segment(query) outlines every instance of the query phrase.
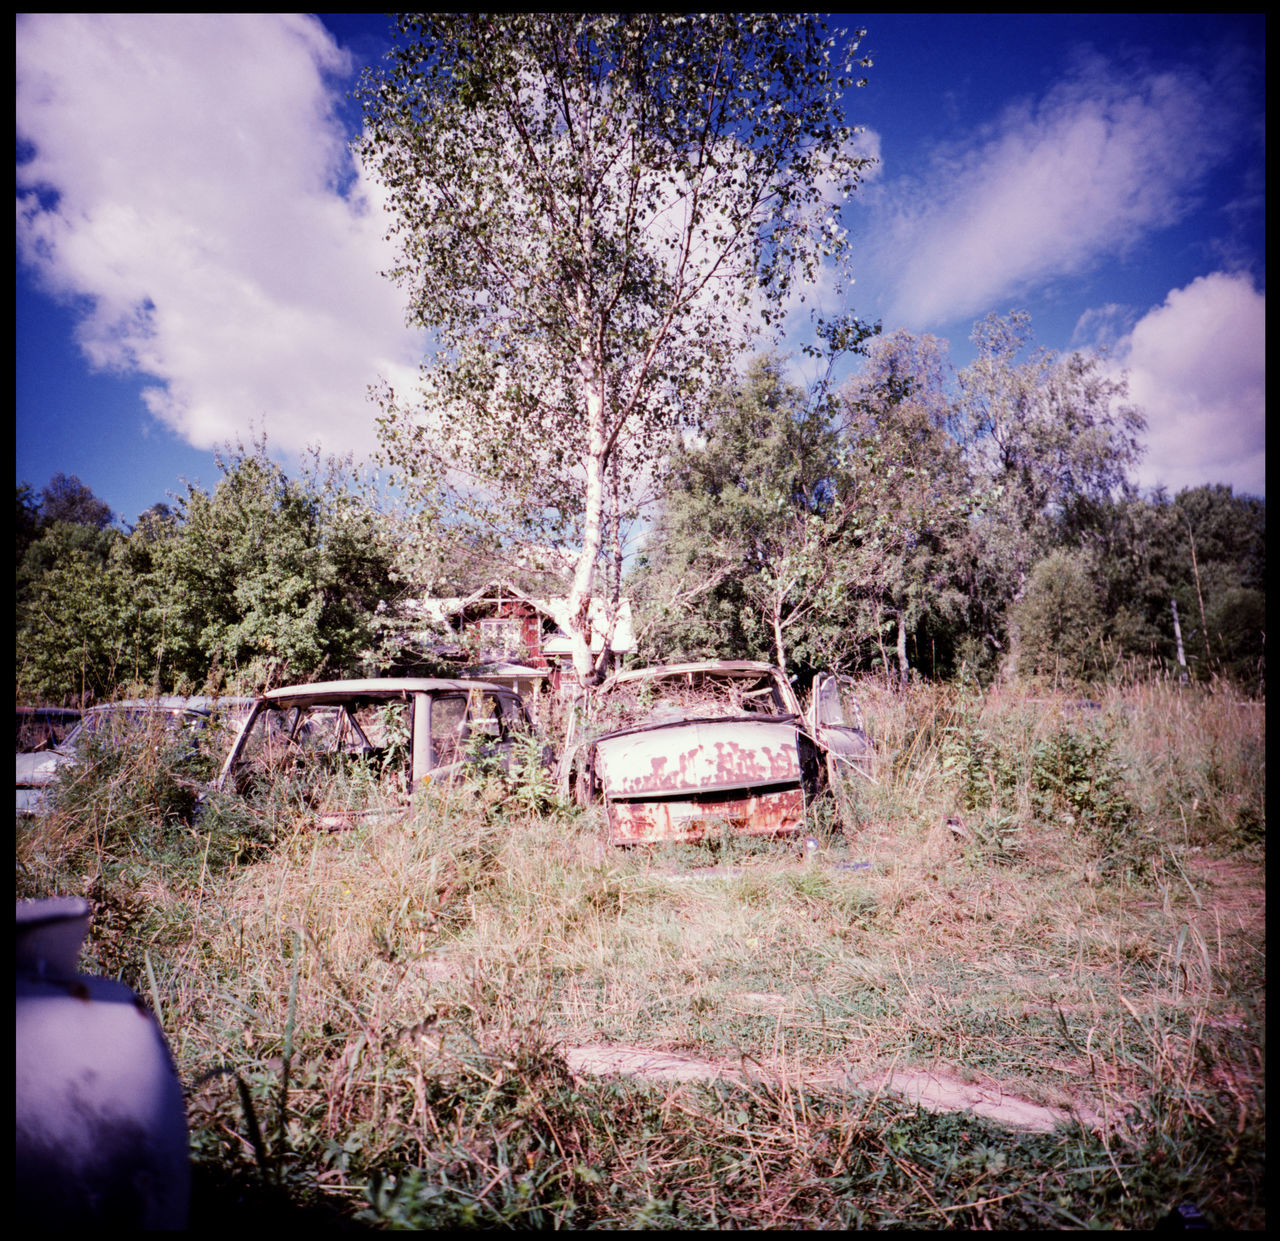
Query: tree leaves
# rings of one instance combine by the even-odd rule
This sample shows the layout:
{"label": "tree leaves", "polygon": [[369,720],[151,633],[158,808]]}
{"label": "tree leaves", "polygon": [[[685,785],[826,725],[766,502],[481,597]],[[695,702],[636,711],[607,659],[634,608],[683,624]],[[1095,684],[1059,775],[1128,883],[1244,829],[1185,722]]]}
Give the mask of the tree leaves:
{"label": "tree leaves", "polygon": [[852,191],[866,162],[854,156],[838,102],[849,81],[828,68],[833,42],[813,18],[775,14],[766,22],[734,16],[511,14],[422,15],[401,20],[401,41],[388,68],[371,71],[361,88],[367,124],[360,155],[387,190],[401,256],[392,274],[408,295],[411,321],[430,329],[438,342],[423,371],[435,441],[427,447],[400,430],[420,413],[412,401],[383,404],[384,458],[464,515],[509,520],[511,534],[528,535],[531,514],[546,535],[582,540],[571,594],[580,600],[592,591],[610,476],[648,478],[689,424],[697,396],[723,380],[747,337],[766,326],[797,280],[812,280],[822,262],[848,254],[843,236],[829,227],[828,184]]}

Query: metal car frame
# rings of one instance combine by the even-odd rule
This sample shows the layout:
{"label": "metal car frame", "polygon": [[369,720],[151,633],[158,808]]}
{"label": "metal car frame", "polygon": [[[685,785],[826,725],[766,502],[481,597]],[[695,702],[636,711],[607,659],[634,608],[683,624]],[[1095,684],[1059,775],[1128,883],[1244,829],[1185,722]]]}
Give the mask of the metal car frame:
{"label": "metal car frame", "polygon": [[[253,746],[278,754],[290,768],[316,753],[384,758],[387,749],[369,738],[357,715],[366,708],[404,703],[408,735],[405,748],[408,765],[405,793],[456,777],[475,756],[476,750],[505,766],[509,762],[518,734],[534,729],[520,693],[500,684],[474,680],[427,678],[371,678],[295,685],[273,689],[260,697],[241,728],[215,782],[215,789],[240,788],[252,762]],[[317,728],[318,713],[328,713],[330,722]],[[490,739],[472,746],[477,736]]]}

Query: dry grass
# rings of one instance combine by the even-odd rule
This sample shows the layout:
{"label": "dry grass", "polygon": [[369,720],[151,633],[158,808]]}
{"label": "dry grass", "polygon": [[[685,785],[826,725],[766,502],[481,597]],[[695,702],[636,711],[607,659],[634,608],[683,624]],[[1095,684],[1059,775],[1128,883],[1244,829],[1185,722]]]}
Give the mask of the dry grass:
{"label": "dry grass", "polygon": [[[1261,948],[1264,714],[1219,691],[1191,696],[1162,685],[1110,693],[1097,709],[924,688],[902,698],[869,688],[863,706],[879,747],[878,784],[859,783],[846,835],[819,830],[823,848],[806,858],[782,842],[610,851],[595,811],[528,815],[495,783],[425,797],[407,818],[387,807],[344,834],[308,832],[304,816],[274,822],[275,853],[251,865],[152,872],[129,881],[148,907],[129,927],[134,986],[153,995],[188,1083],[224,1065],[246,1086],[262,1128],[255,1144],[231,1075],[211,1077],[191,1096],[196,1149],[207,1166],[257,1168],[273,1194],[400,1226],[496,1223],[650,1226],[1141,1226],[1189,1195],[1221,1226],[1262,1227],[1264,965]],[[1025,1133],[971,1112],[919,1111],[883,1084],[925,1073],[961,1092],[1078,1114],[1052,1133]],[[722,1071],[715,1081],[634,1080],[584,1075],[574,1049],[622,1046],[675,1054]],[[1084,762],[1088,780],[1061,773]]]}

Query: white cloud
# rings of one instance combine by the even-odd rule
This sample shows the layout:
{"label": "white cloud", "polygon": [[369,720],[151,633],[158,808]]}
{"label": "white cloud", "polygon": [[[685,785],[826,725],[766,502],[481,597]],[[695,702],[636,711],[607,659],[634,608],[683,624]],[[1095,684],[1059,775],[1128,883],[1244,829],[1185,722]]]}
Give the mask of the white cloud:
{"label": "white cloud", "polygon": [[78,341],[92,366],[154,377],[144,397],[154,415],[200,449],[264,427],[273,446],[289,452],[318,441],[328,450],[367,452],[373,443],[372,412],[365,389],[382,373],[404,381],[421,349],[404,326],[402,295],[378,273],[393,261],[377,194],[354,164],[332,106],[353,67],[314,17],[268,15],[57,15],[24,15],[17,22],[17,130],[31,157],[18,165],[18,239],[21,256],[35,266],[45,287],[84,306]]}
{"label": "white cloud", "polygon": [[1189,205],[1191,193],[1212,165],[1219,146],[1209,88],[1186,72],[1120,76],[1097,62],[1032,105],[1023,102],[961,146],[939,150],[928,174],[918,180],[900,179],[884,188],[876,218],[885,221],[879,267],[900,272],[888,321],[920,330],[976,315],[1048,279],[1087,271],[1103,258],[1120,254],[1150,230],[1174,223]]}
{"label": "white cloud", "polygon": [[1137,474],[1144,488],[1163,483],[1173,492],[1206,483],[1230,483],[1238,494],[1265,495],[1265,294],[1258,291],[1249,277],[1217,272],[1169,293],[1163,304],[1150,310],[1118,344],[1114,360],[1129,371],[1131,399],[1145,410],[1148,420],[1148,453]]}

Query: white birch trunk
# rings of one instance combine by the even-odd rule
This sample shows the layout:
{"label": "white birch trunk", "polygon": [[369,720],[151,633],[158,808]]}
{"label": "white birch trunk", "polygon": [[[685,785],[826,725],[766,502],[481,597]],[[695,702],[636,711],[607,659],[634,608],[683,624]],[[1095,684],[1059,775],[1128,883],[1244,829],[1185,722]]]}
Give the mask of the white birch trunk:
{"label": "white birch trunk", "polygon": [[780,606],[775,605],[773,609],[772,624],[775,646],[775,652],[776,666],[785,672],[786,668],[785,657],[785,648],[783,638],[783,629]]}
{"label": "white birch trunk", "polygon": [[588,449],[584,462],[585,476],[583,543],[576,566],[569,595],[570,635],[574,668],[580,685],[585,688],[592,678],[594,666],[590,645],[591,625],[589,612],[597,562],[602,542],[602,524],[604,504],[604,466],[605,462],[604,391],[603,375],[587,344],[579,353],[579,367],[588,423]]}
{"label": "white birch trunk", "polygon": [[896,652],[899,666],[899,688],[906,691],[909,684],[909,667],[907,655],[905,619],[903,610],[899,609],[896,614],[897,634]]}

